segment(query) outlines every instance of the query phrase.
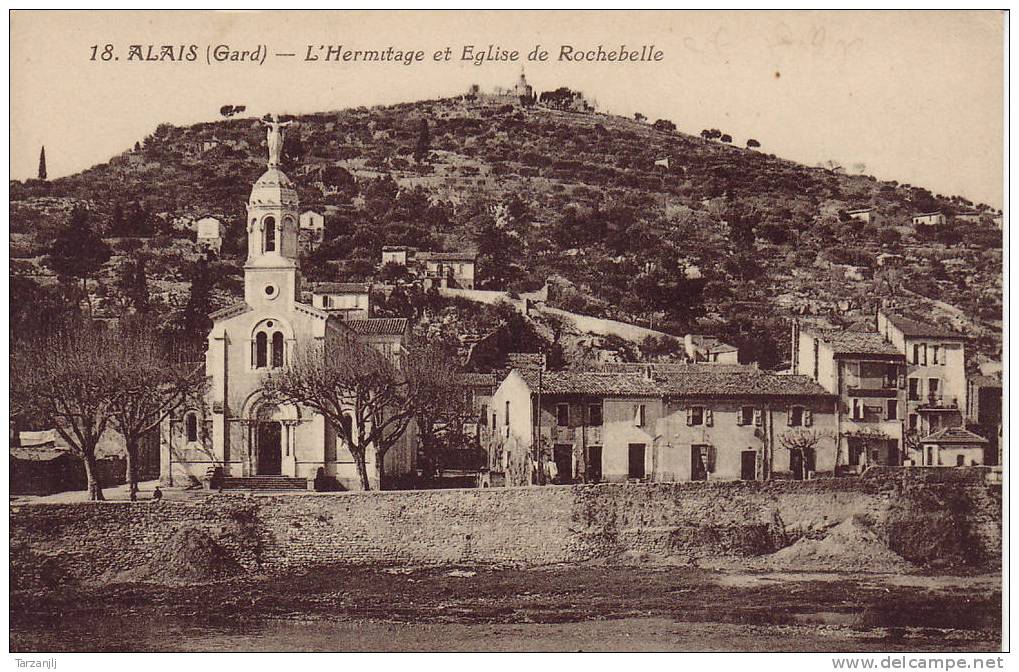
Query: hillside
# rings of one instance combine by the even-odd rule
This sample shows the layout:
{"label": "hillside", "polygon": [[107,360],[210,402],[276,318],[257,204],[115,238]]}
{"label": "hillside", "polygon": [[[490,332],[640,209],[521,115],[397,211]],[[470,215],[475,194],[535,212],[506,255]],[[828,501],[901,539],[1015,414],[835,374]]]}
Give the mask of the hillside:
{"label": "hillside", "polygon": [[[901,311],[953,326],[971,337],[972,362],[1001,358],[1002,238],[992,209],[916,187],[830,169],[806,167],[768,154],[609,115],[527,107],[484,96],[478,99],[447,99],[299,116],[287,140],[285,169],[297,186],[303,209],[314,208],[326,214],[326,243],[301,263],[310,279],[360,279],[375,273],[383,244],[450,250],[467,246],[478,249],[482,287],[524,292],[550,282],[549,304],[576,312],[631,321],[678,334],[693,331],[718,334],[767,366],[787,358],[788,320],[795,317],[844,325],[871,318],[879,298],[893,302]],[[244,243],[244,205],[251,185],[264,169],[264,129],[257,118],[236,118],[184,128],[161,125],[135,148],[77,175],[46,182],[10,183],[12,272],[44,279],[39,259],[75,202],[87,203],[104,235],[120,237],[97,296],[117,294],[112,281],[117,263],[139,254],[149,258],[150,285],[163,309],[179,303],[196,252],[186,243],[185,220],[213,214],[228,225],[222,261],[216,265],[219,302],[238,290]],[[944,212],[948,222],[940,226],[912,225],[914,213]],[[851,220],[847,210],[873,207],[877,223]],[[427,159],[415,160],[423,122],[427,122]]]}

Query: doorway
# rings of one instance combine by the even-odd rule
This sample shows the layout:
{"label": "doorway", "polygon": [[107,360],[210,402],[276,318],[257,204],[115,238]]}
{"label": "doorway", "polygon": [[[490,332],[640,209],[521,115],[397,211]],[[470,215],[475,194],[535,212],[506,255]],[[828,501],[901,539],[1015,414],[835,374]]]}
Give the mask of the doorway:
{"label": "doorway", "polygon": [[757,452],[753,450],[749,450],[741,452],[741,480],[756,480]]}
{"label": "doorway", "polygon": [[696,481],[702,481],[707,480],[707,469],[704,458],[704,452],[706,452],[706,446],[694,445],[691,448],[691,480]]}
{"label": "doorway", "polygon": [[282,438],[281,426],[279,422],[259,422],[257,426],[257,467],[256,474],[261,475],[280,475],[282,464]]}
{"label": "doorway", "polygon": [[588,446],[587,465],[588,481],[594,483],[602,481],[602,446]]}
{"label": "doorway", "polygon": [[571,483],[573,480],[573,445],[555,445],[553,449],[553,456],[557,472],[555,483]]}
{"label": "doorway", "polygon": [[646,475],[645,464],[645,452],[646,448],[645,444],[629,444],[628,449],[628,477],[632,479],[644,479]]}
{"label": "doorway", "polygon": [[815,461],[815,454],[813,449],[807,448],[802,451],[796,450],[790,452],[790,469],[795,480],[807,480],[810,473],[816,470]]}

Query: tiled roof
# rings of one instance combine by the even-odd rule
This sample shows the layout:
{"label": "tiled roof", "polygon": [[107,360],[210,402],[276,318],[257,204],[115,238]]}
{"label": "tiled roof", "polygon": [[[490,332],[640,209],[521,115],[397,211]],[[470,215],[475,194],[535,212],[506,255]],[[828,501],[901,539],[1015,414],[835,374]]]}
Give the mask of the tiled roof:
{"label": "tiled roof", "polygon": [[545,360],[541,353],[531,353],[511,352],[506,354],[505,360],[507,367],[519,369],[535,369],[543,368]]}
{"label": "tiled roof", "polygon": [[314,294],[368,293],[370,286],[368,283],[348,283],[326,282],[314,284],[313,291]]}
{"label": "tiled roof", "polygon": [[730,364],[694,364],[677,361],[670,362],[627,363],[619,362],[611,362],[601,365],[601,370],[609,372],[642,372],[650,369],[657,374],[667,375],[686,372],[699,371],[701,366],[710,366],[717,371],[731,370],[737,373],[751,369],[750,365]]}
{"label": "tiled roof", "polygon": [[[594,372],[545,372],[541,378],[542,392],[548,394],[580,394],[600,396],[703,397],[775,396],[803,396],[828,397],[833,396],[808,377],[800,375],[782,375],[764,371],[748,366],[700,364],[681,364],[666,367],[652,368],[650,378],[646,372],[637,371],[621,372],[600,371]],[[519,371],[528,385],[536,392],[539,374],[535,371]]]}
{"label": "tiled roof", "polygon": [[747,366],[722,366],[710,364],[687,365],[687,370],[675,368],[655,374],[669,396],[803,396],[824,397],[833,396],[808,376],[778,374]]}
{"label": "tiled roof", "polygon": [[[47,460],[54,459],[59,453],[70,452],[70,447],[60,434],[55,430],[45,430],[41,431],[23,431],[19,432],[20,449],[15,454],[15,449],[12,445],[12,455],[21,459]],[[95,453],[97,458],[101,459],[116,456],[122,456],[127,455],[123,437],[118,433],[108,429],[100,437],[97,443]]]}
{"label": "tiled roof", "polygon": [[889,314],[885,314],[886,319],[906,336],[921,337],[930,337],[964,339],[965,337],[959,333],[941,326],[925,323],[898,315]]}
{"label": "tiled roof", "polygon": [[208,316],[211,320],[216,321],[244,313],[250,308],[245,301],[238,301],[231,305],[212,312]]}
{"label": "tiled roof", "polygon": [[927,436],[921,439],[921,443],[956,444],[988,443],[987,439],[961,427],[952,427],[942,429]]}
{"label": "tiled roof", "polygon": [[407,318],[363,318],[347,320],[343,323],[356,333],[364,335],[401,335],[406,332],[408,323]]}
{"label": "tiled roof", "polygon": [[499,377],[494,373],[486,373],[467,372],[456,375],[456,382],[463,386],[496,386],[499,382]]}
{"label": "tiled roof", "polygon": [[697,348],[704,351],[716,353],[733,352],[738,351],[738,348],[722,341],[715,337],[707,335],[701,335],[693,334],[692,339]]}
{"label": "tiled roof", "polygon": [[[662,387],[656,382],[636,373],[588,372],[562,371],[547,371],[541,374],[541,390],[543,394],[578,394],[598,396],[635,396],[648,397],[663,396]],[[517,370],[531,389],[536,392],[539,384],[539,372],[535,370]]]}
{"label": "tiled roof", "polygon": [[430,261],[474,261],[478,255],[473,252],[420,252],[415,255],[417,260]]}
{"label": "tiled roof", "polygon": [[867,332],[840,330],[827,330],[805,329],[804,332],[815,336],[831,346],[834,355],[879,355],[889,357],[904,358],[904,356],[894,345],[887,341],[878,332]]}

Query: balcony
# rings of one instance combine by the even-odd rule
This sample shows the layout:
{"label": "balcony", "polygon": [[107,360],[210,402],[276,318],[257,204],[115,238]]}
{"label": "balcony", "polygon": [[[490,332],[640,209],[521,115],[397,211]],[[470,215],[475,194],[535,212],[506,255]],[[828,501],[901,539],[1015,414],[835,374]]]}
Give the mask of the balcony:
{"label": "balcony", "polygon": [[959,411],[958,398],[939,395],[928,395],[920,401],[922,401],[917,410],[936,411]]}

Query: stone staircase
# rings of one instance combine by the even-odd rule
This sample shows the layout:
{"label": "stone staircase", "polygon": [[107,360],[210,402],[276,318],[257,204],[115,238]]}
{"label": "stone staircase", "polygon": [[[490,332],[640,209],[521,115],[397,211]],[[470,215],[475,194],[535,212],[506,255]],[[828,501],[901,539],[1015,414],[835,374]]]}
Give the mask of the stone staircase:
{"label": "stone staircase", "polygon": [[223,490],[285,491],[307,491],[309,481],[305,478],[299,478],[275,475],[259,475],[246,477],[223,477],[221,486]]}

